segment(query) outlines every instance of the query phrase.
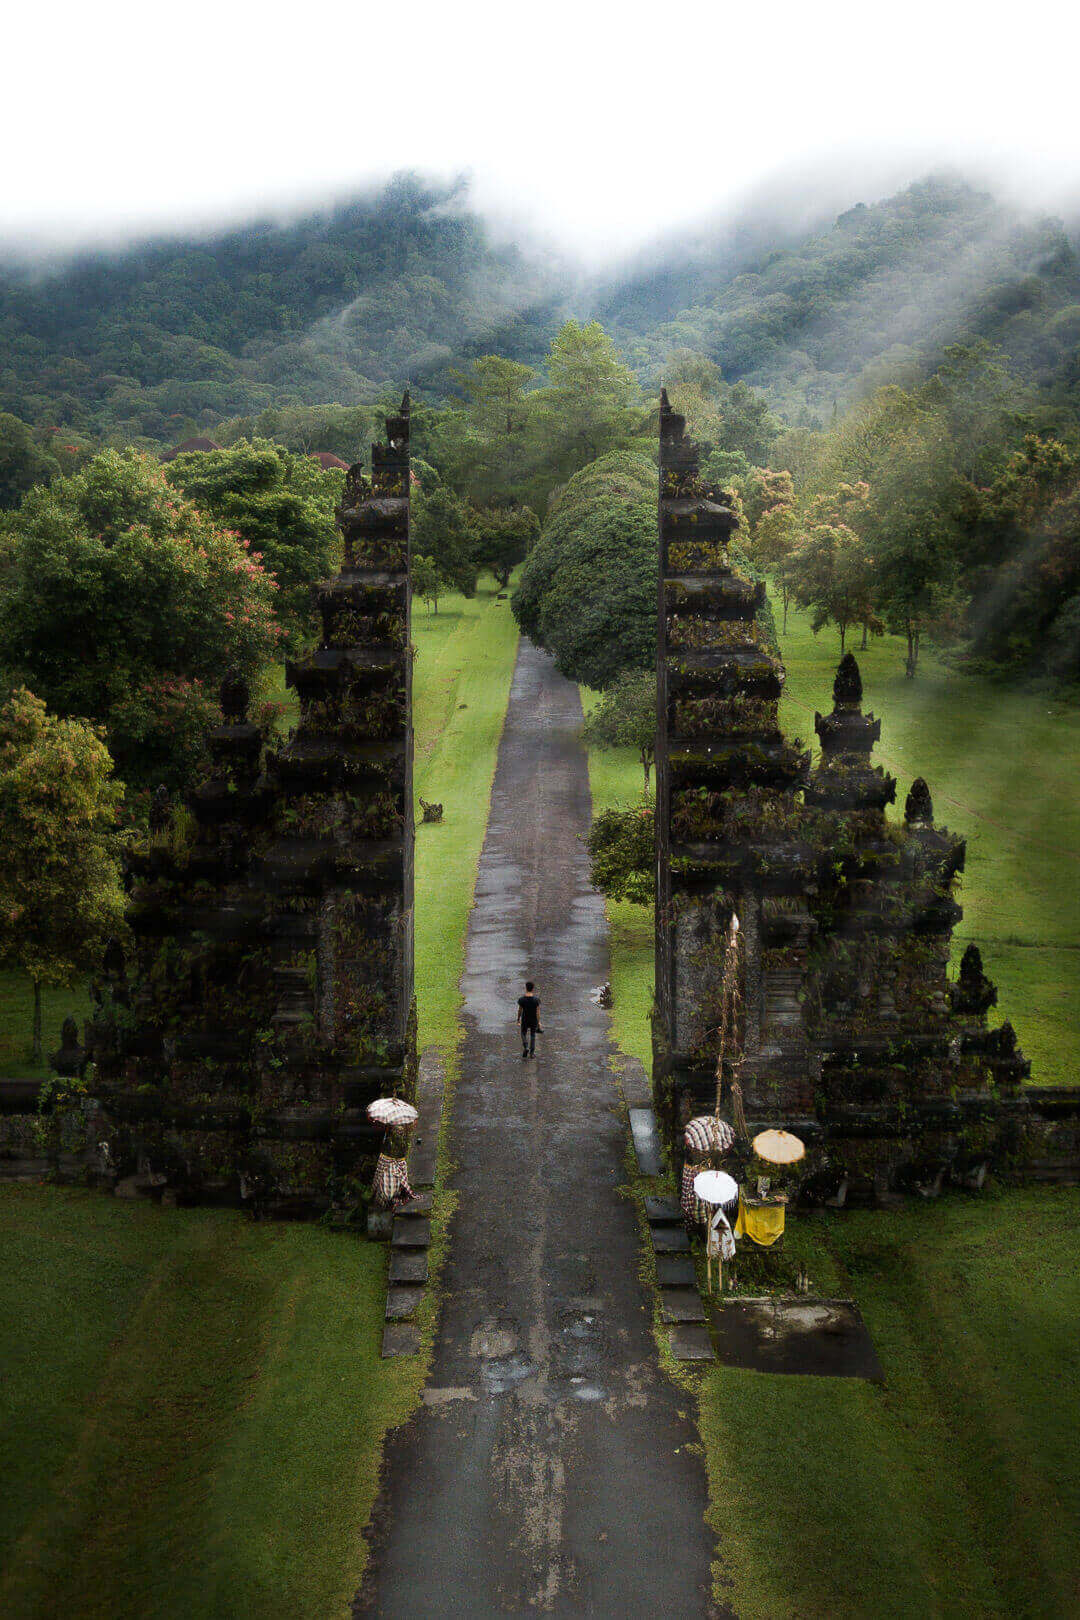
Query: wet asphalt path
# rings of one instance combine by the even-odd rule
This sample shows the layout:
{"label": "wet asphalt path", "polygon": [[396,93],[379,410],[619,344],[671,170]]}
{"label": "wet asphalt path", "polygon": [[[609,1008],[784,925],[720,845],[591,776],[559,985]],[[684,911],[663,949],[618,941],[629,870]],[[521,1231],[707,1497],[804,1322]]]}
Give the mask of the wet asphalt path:
{"label": "wet asphalt path", "polygon": [[[466,1033],[449,1143],[459,1198],[443,1280],[442,1314],[424,1406],[388,1445],[386,1485],[374,1518],[372,1562],[355,1613],[395,1620],[540,1612],[560,1616],[707,1617],[712,1539],[704,1523],[705,1479],[684,1397],[659,1370],[639,1268],[639,1238],[632,1204],[616,1190],[625,1179],[625,1129],[617,1110],[608,1018],[589,998],[610,972],[604,902],[589,887],[583,842],[591,812],[577,689],[556,673],[549,658],[522,640],[499,757],[463,976]],[[543,1004],[536,1059],[523,1063],[513,1020],[524,977],[534,977]]]}

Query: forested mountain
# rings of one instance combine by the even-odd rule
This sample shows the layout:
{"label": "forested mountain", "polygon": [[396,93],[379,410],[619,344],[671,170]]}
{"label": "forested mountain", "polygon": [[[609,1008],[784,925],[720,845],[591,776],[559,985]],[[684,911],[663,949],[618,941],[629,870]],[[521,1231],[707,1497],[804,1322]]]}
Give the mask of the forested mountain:
{"label": "forested mountain", "polygon": [[88,254],[47,266],[0,258],[0,407],[31,423],[119,441],[173,441],[228,417],[288,404],[362,404],[409,380],[429,400],[454,395],[454,367],[484,352],[538,365],[566,314],[600,319],[643,382],[654,383],[672,351],[692,350],[718,363],[727,382],[747,381],[792,425],[823,426],[853,398],[886,379],[910,383],[933,369],[946,344],[983,338],[1000,347],[1015,373],[1072,405],[1080,385],[1080,262],[1061,222],[1032,220],[958,181],[927,179],[880,203],[854,206],[829,225],[773,247],[760,221],[688,236],[640,254],[633,267],[589,282],[538,252],[500,243],[458,189],[404,175],[373,195],[287,223],[269,222]]}
{"label": "forested mountain", "polygon": [[858,204],[799,242],[751,257],[720,240],[712,257],[698,246],[680,266],[678,244],[669,250],[670,261],[648,265],[597,290],[593,310],[639,372],[658,371],[672,350],[687,349],[709,356],[729,381],[743,380],[765,392],[770,404],[795,425],[821,426],[858,391],[889,380],[911,381],[934,368],[947,345],[985,340],[1000,348],[1016,373],[1059,395],[1075,396],[1080,380],[1080,260],[1061,221],[1025,219],[987,194],[954,180],[927,179],[876,205]]}
{"label": "forested mountain", "polygon": [[86,253],[53,267],[15,261],[0,264],[0,407],[26,420],[127,439],[172,439],[193,425],[206,429],[223,417],[277,403],[364,402],[407,379],[441,393],[448,387],[447,367],[464,357],[494,351],[528,361],[543,358],[564,303],[569,279],[549,263],[494,241],[484,222],[464,205],[456,189],[402,175],[377,194],[286,224],[263,221],[214,236],[176,238],[109,252]]}

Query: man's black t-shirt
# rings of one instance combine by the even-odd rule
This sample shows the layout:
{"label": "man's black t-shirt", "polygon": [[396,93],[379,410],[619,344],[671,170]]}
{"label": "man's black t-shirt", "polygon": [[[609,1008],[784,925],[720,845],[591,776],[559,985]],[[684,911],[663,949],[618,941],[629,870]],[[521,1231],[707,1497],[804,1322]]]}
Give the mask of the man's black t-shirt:
{"label": "man's black t-shirt", "polygon": [[534,995],[527,994],[518,999],[518,1005],[521,1015],[521,1025],[522,1029],[538,1028],[538,1014],[540,1003],[539,998]]}

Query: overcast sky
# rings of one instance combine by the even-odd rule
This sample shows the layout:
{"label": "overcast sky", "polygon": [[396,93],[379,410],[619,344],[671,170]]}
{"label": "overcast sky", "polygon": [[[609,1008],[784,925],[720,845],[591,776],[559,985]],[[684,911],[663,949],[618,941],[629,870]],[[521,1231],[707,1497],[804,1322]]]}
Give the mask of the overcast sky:
{"label": "overcast sky", "polygon": [[5,24],[4,153],[0,231],[10,239],[131,235],[324,200],[404,167],[471,174],[477,201],[536,226],[593,260],[630,248],[671,225],[724,208],[780,173],[809,197],[826,182],[830,204],[882,193],[896,183],[948,161],[1045,207],[1080,191],[1080,120],[1077,116],[1078,7],[1019,11],[982,4],[769,3],[595,6],[583,0],[387,4],[378,8],[329,0],[317,7],[187,0],[167,6],[104,0],[63,13],[23,2]]}

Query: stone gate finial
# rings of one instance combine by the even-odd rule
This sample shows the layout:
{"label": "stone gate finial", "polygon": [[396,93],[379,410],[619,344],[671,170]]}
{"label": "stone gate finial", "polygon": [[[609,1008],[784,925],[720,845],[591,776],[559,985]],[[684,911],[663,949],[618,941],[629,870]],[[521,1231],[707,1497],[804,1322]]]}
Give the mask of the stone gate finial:
{"label": "stone gate finial", "polygon": [[165,784],[159,784],[152,797],[149,812],[149,827],[151,834],[161,834],[167,830],[171,816],[171,803],[168,789]]}
{"label": "stone gate finial", "polygon": [[220,689],[220,700],[224,718],[227,724],[240,724],[246,720],[250,698],[250,691],[247,681],[237,672],[233,671],[226,675],[222,681]]}
{"label": "stone gate finial", "polygon": [[103,969],[106,976],[109,980],[121,980],[125,977],[126,969],[125,953],[119,941],[114,937],[110,937],[106,944],[103,956]]}
{"label": "stone gate finial", "polygon": [[922,777],[915,779],[905,801],[905,821],[907,825],[931,825],[934,819],[932,799],[927,783]]}
{"label": "stone gate finial", "polygon": [[860,708],[862,699],[863,691],[860,669],[852,652],[846,652],[839,663],[833,685],[834,704],[838,708]]}

